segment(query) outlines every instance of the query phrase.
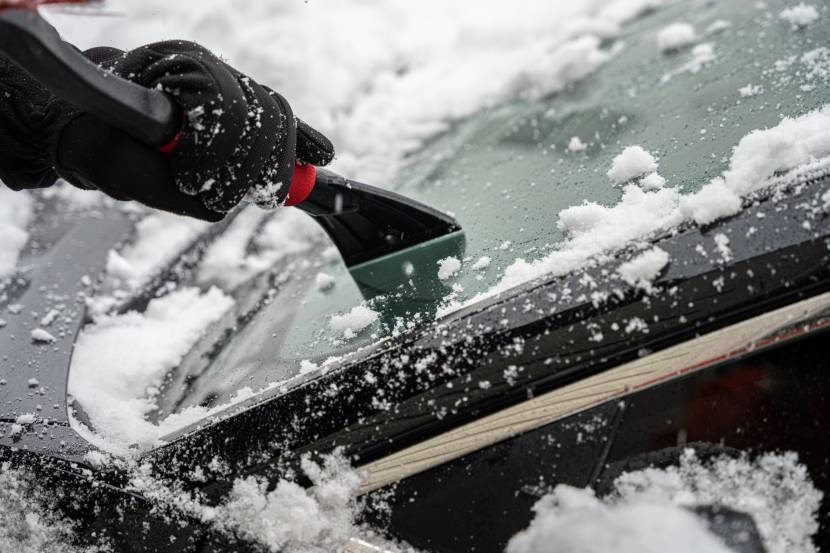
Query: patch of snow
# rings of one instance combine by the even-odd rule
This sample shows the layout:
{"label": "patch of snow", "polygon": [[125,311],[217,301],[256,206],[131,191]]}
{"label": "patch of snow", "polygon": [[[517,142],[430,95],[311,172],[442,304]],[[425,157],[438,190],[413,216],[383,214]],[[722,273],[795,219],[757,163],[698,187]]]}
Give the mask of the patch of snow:
{"label": "patch of snow", "polygon": [[440,280],[446,280],[451,278],[459,272],[462,266],[461,261],[455,257],[451,256],[440,260],[437,263],[439,267],[437,275]]}
{"label": "patch of snow", "polygon": [[742,98],[751,97],[762,94],[764,90],[762,86],[749,84],[745,86],[738,89],[739,94]]}
{"label": "patch of snow", "polygon": [[656,247],[640,254],[633,259],[621,265],[618,269],[618,273],[629,285],[649,291],[652,289],[652,284],[669,262],[670,258],[668,253],[658,247]]}
{"label": "patch of snow", "polygon": [[795,28],[803,28],[808,26],[814,22],[819,18],[819,13],[815,6],[806,4],[802,2],[794,6],[785,9],[780,12],[779,17],[783,20],[788,22]]}
{"label": "patch of snow", "polygon": [[492,261],[491,257],[487,256],[481,256],[472,266],[471,268],[476,271],[480,271],[485,269],[490,266]]}
{"label": "patch of snow", "polygon": [[582,141],[579,137],[573,136],[570,140],[568,144],[568,150],[572,152],[580,152],[586,150],[588,146],[584,143]]}
{"label": "patch of snow", "polygon": [[324,292],[332,289],[336,283],[336,279],[332,276],[326,273],[321,272],[316,275],[315,281],[315,285],[318,290]]}
{"label": "patch of snow", "polygon": [[37,486],[37,481],[33,475],[13,468],[7,464],[1,464],[0,469],[0,551],[11,553],[104,553],[105,548],[77,546],[73,544],[75,538],[73,525],[62,519],[48,508],[54,503],[54,497],[44,495]]}
{"label": "patch of snow", "polygon": [[131,243],[120,251],[110,250],[107,262],[107,274],[128,289],[137,289],[162,268],[169,264],[184,248],[209,228],[209,223],[167,213],[159,212],[147,216],[137,223],[135,236]]}
{"label": "patch of snow", "polygon": [[43,344],[50,344],[56,342],[57,338],[53,335],[47,331],[41,328],[36,328],[31,331],[31,338],[34,343]]}
{"label": "patch of snow", "polygon": [[[241,11],[229,10],[224,0],[142,1],[110,0],[108,8],[128,16],[122,19],[67,16],[54,10],[47,13],[68,40],[84,48],[103,44],[130,47],[179,35],[203,43],[251,77],[280,91],[290,102],[295,113],[327,134],[339,148],[335,171],[371,182],[386,182],[405,163],[404,156],[455,119],[463,118],[482,108],[521,94],[536,96],[561,90],[595,71],[618,51],[620,26],[646,10],[665,4],[664,0],[591,0],[580,2],[523,1],[520,15],[511,4],[495,0],[462,0],[449,4],[440,0],[393,0],[370,4],[353,0],[329,6],[312,2],[251,4]],[[280,51],[294,51],[292,56],[273,56]]]}
{"label": "patch of snow", "polygon": [[558,486],[534,505],[535,517],[530,526],[513,537],[507,546],[506,553],[597,553],[611,551],[647,553],[680,552],[724,553],[730,550],[708,530],[706,523],[684,508],[700,505],[722,506],[752,515],[769,553],[815,553],[811,537],[818,529],[817,516],[822,494],[813,484],[804,467],[793,453],[763,455],[754,461],[724,457],[702,463],[690,448],[681,457],[679,465],[663,469],[649,469],[623,474],[615,481],[613,493],[599,500],[590,489],[583,490],[563,485]]}
{"label": "patch of snow", "polygon": [[785,118],[773,128],[755,130],[741,139],[733,151],[728,170],[705,185],[697,192],[685,195],[670,187],[652,191],[646,191],[632,184],[625,186],[621,200],[610,208],[591,201],[561,210],[557,226],[569,235],[547,255],[532,262],[519,257],[507,267],[501,280],[487,291],[477,295],[463,303],[451,303],[440,310],[442,316],[462,307],[503,292],[521,284],[544,276],[553,277],[565,275],[594,261],[603,261],[611,253],[636,240],[641,240],[657,232],[676,227],[686,220],[706,225],[741,211],[741,198],[769,185],[775,176],[830,156],[830,104],[816,111],[794,118]]}
{"label": "patch of snow", "polygon": [[711,43],[703,43],[694,47],[691,52],[691,59],[686,63],[666,74],[662,76],[660,80],[661,84],[665,84],[678,75],[685,73],[697,74],[705,67],[717,60],[717,56],[715,52],[714,47]]}
{"label": "patch of snow", "polygon": [[688,510],[670,503],[633,502],[610,505],[596,498],[592,491],[561,485],[534,505],[535,517],[530,527],[514,536],[506,547],[506,553],[605,553],[612,551],[623,553],[731,553],[730,549],[709,531],[704,521]]}
{"label": "patch of snow", "polygon": [[204,294],[195,288],[182,288],[163,297],[152,300],[144,313],[133,312],[101,317],[82,331],[76,343],[69,375],[69,392],[84,409],[97,432],[106,442],[101,446],[109,451],[122,454],[133,444],[138,444],[141,451],[156,444],[160,436],[168,432],[170,428],[161,428],[145,420],[145,416],[156,408],[155,395],[166,374],[175,368],[208,326],[221,317],[233,305],[233,300],[214,287]]}
{"label": "patch of snow", "polygon": [[729,21],[720,19],[717,20],[707,27],[706,32],[707,35],[715,34],[722,31],[733,27],[733,24]]}
{"label": "patch of snow", "polygon": [[642,147],[637,145],[626,147],[622,152],[613,159],[611,168],[606,174],[613,183],[621,184],[640,176],[655,172],[658,167],[657,162],[653,156]]}
{"label": "patch of snow", "polygon": [[379,316],[377,312],[364,305],[359,305],[354,307],[347,313],[332,316],[329,320],[329,328],[347,339],[351,339],[375,322]]}
{"label": "patch of snow", "polygon": [[11,275],[15,268],[21,251],[29,239],[29,234],[26,229],[32,217],[33,209],[32,197],[26,192],[16,192],[9,189],[0,182],[0,235],[2,239],[0,243],[0,280]]}
{"label": "patch of snow", "polygon": [[35,423],[37,419],[36,415],[32,413],[28,413],[17,416],[15,420],[16,424],[27,426]]}
{"label": "patch of snow", "polygon": [[676,50],[695,42],[697,38],[696,31],[692,25],[685,23],[674,23],[665,27],[658,32],[656,38],[657,44],[659,51],[664,53]]}
{"label": "patch of snow", "polygon": [[640,180],[639,183],[644,190],[649,191],[658,190],[662,188],[666,185],[666,179],[656,172],[653,172],[648,175]]}

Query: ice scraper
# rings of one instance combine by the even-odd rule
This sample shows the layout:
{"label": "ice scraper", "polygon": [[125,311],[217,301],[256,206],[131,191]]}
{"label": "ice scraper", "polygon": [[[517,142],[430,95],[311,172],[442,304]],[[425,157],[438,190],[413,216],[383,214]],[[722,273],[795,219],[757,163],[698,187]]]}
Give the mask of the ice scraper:
{"label": "ice scraper", "polygon": [[[330,236],[354,278],[365,292],[386,292],[400,283],[409,283],[417,295],[427,300],[442,292],[433,276],[434,271],[413,271],[419,258],[428,257],[434,267],[436,259],[457,254],[462,250],[464,241],[460,226],[452,217],[401,195],[349,180],[327,171],[318,171],[314,166],[297,164],[292,180],[289,205],[294,205],[314,217]],[[90,0],[0,0],[0,52],[25,70],[55,94],[138,139],[161,149],[174,144],[182,121],[181,109],[164,91],[147,88],[107,72],[83,56],[79,50],[62,40],[58,33],[36,10],[42,4],[87,4]]]}

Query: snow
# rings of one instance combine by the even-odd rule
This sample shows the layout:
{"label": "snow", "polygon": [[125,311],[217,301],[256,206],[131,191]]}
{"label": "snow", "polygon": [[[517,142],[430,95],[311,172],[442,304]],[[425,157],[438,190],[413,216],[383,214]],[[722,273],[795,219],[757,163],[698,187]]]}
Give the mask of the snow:
{"label": "snow", "polygon": [[607,505],[595,497],[590,490],[582,490],[566,486],[558,486],[554,492],[533,506],[536,516],[530,528],[513,537],[506,549],[506,553],[605,553],[611,551],[621,553],[727,553],[731,551],[717,537],[710,533],[704,522],[689,511],[672,504],[663,505],[644,502],[624,503],[620,505]]}
{"label": "snow", "polygon": [[329,328],[336,333],[340,334],[347,339],[351,339],[355,337],[363,330],[368,327],[377,320],[378,316],[377,312],[364,305],[359,305],[352,308],[349,312],[332,316],[329,320]]}
{"label": "snow", "polygon": [[666,185],[666,179],[656,172],[654,172],[641,179],[639,182],[640,185],[644,190],[649,191],[658,190],[662,188]]}
{"label": "snow", "polygon": [[166,213],[159,212],[147,216],[137,223],[135,235],[129,245],[118,252],[114,250],[109,252],[107,267],[108,275],[129,289],[136,289],[146,282],[150,276],[166,265],[202,233],[210,227],[208,223]]}
{"label": "snow", "polygon": [[560,485],[534,505],[535,517],[530,526],[513,537],[507,547],[506,553],[597,553],[611,551],[638,553],[686,552],[719,553],[730,551],[719,539],[708,531],[706,523],[684,508],[699,505],[719,505],[752,515],[769,553],[815,553],[811,538],[818,528],[817,514],[821,496],[795,454],[766,454],[753,461],[743,458],[720,457],[704,463],[690,449],[684,452],[678,465],[663,469],[649,469],[623,474],[614,483],[614,491],[609,495],[599,500],[590,489],[583,490]]}
{"label": "snow", "polygon": [[336,283],[336,279],[332,276],[326,273],[320,272],[322,273],[318,273],[315,279],[315,285],[318,290],[324,292],[332,289]]}
{"label": "snow", "polygon": [[802,2],[794,6],[785,9],[780,12],[779,17],[783,20],[788,22],[795,28],[801,28],[806,27],[815,22],[820,16],[818,11],[815,6],[806,4]]}
{"label": "snow", "polygon": [[577,136],[573,136],[570,140],[568,144],[568,150],[572,152],[578,152],[583,151],[587,149],[587,144],[583,143],[581,139]]}
{"label": "snow", "polygon": [[492,258],[488,256],[482,256],[477,260],[476,260],[471,267],[474,271],[481,271],[487,269],[491,264]]}
{"label": "snow", "polygon": [[695,42],[697,38],[696,31],[692,25],[685,23],[673,23],[660,30],[657,34],[656,40],[659,51],[664,53],[676,50]]}
{"label": "snow", "polygon": [[661,77],[661,84],[665,84],[673,78],[678,75],[685,73],[697,74],[705,67],[717,60],[717,56],[715,52],[714,47],[711,43],[703,43],[694,47],[691,52],[691,59],[687,62],[679,67],[667,73]]}
{"label": "snow", "polygon": [[[686,221],[706,225],[739,212],[742,206],[741,198],[767,187],[775,177],[830,156],[830,105],[795,118],[783,118],[775,127],[755,130],[742,138],[732,152],[729,169],[694,193],[682,194],[675,188],[669,186],[656,190],[645,190],[633,184],[624,185],[621,201],[610,207],[587,201],[560,211],[557,226],[567,233],[567,237],[544,257],[531,261],[520,257],[507,266],[500,281],[488,290],[462,303],[448,303],[439,311],[442,316],[488,297],[494,296],[526,282],[543,277],[562,276],[603,258],[636,240],[642,240],[658,232],[673,228]],[[645,155],[637,155],[642,160],[649,160]]]}
{"label": "snow", "polygon": [[34,343],[43,344],[50,344],[56,342],[56,337],[47,331],[41,328],[36,328],[31,331],[31,338]]}
{"label": "snow", "polygon": [[223,234],[210,245],[199,268],[198,279],[201,284],[214,284],[227,288],[233,288],[285,258],[309,250],[314,243],[322,239],[323,231],[312,219],[300,211],[288,209],[281,210],[272,217],[266,220],[269,213],[252,206],[244,209]]}
{"label": "snow", "polygon": [[763,93],[763,88],[759,85],[755,85],[749,84],[740,88],[738,91],[741,97],[744,98],[751,97],[759,95]]}
{"label": "snow", "polygon": [[73,545],[73,528],[71,524],[59,518],[49,510],[48,506],[54,504],[54,497],[48,497],[39,490],[34,475],[14,469],[9,464],[0,464],[0,551],[11,553],[104,553],[98,547],[84,547]]}
{"label": "snow", "polygon": [[437,274],[440,280],[447,280],[453,277],[461,270],[462,264],[458,258],[451,256],[440,260],[437,263],[439,267]]}
{"label": "snow", "polygon": [[82,331],[75,346],[69,377],[69,392],[83,407],[108,450],[119,453],[125,452],[134,442],[143,450],[156,444],[160,436],[170,430],[160,428],[145,420],[145,416],[155,409],[154,390],[161,385],[166,374],[177,365],[208,326],[224,314],[233,304],[232,300],[215,287],[202,294],[197,288],[183,288],[150,302],[144,313],[131,312],[119,315],[102,316]]}
{"label": "snow", "polygon": [[27,194],[19,193],[13,191],[0,184],[0,235],[2,239],[0,243],[0,281],[12,274],[16,266],[21,251],[27,242],[29,237],[26,227],[31,219],[33,204],[31,197]]}
{"label": "snow", "polygon": [[623,264],[618,268],[618,272],[623,279],[630,285],[648,291],[652,290],[652,283],[659,275],[669,262],[670,258],[668,253],[658,247],[653,248],[640,254],[633,259]]}
{"label": "snow", "polygon": [[635,145],[626,147],[622,152],[613,159],[611,167],[607,173],[607,175],[612,182],[619,184],[629,181],[637,177],[651,173],[657,170],[658,164],[654,157],[641,146]]}

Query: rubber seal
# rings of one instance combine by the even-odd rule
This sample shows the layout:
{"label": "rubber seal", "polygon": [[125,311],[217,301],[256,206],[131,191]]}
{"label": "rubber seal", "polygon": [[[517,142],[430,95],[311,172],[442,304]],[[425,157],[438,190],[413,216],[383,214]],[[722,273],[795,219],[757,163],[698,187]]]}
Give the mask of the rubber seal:
{"label": "rubber seal", "polygon": [[307,199],[314,187],[316,180],[316,168],[314,165],[297,162],[296,161],[288,194],[284,205],[289,207],[298,205]]}

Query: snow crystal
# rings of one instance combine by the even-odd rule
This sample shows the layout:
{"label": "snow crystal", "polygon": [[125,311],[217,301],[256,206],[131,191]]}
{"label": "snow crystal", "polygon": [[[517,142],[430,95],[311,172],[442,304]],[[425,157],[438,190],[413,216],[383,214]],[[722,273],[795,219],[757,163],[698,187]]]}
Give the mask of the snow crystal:
{"label": "snow crystal", "polygon": [[31,338],[34,343],[45,344],[50,344],[56,342],[56,337],[47,331],[41,328],[36,328],[31,331]]}
{"label": "snow crystal", "polygon": [[815,6],[806,4],[802,2],[794,6],[787,8],[780,12],[779,17],[783,20],[788,22],[795,28],[802,28],[808,26],[814,22],[819,18],[819,13]]}
{"label": "snow crystal", "polygon": [[581,139],[577,136],[573,136],[570,140],[568,146],[568,150],[572,152],[578,152],[583,151],[587,149],[587,144],[583,143]]}
{"label": "snow crystal", "polygon": [[656,38],[658,49],[662,52],[667,52],[679,49],[696,41],[696,31],[692,25],[685,23],[675,23],[665,27],[658,32]]}
{"label": "snow crystal", "polygon": [[618,269],[618,273],[629,285],[643,289],[648,291],[652,289],[652,283],[659,275],[664,268],[668,263],[670,259],[668,253],[657,247],[656,247],[640,254],[633,259],[621,265]]}
{"label": "snow crystal", "polygon": [[362,305],[358,305],[351,309],[348,313],[332,316],[329,321],[329,328],[347,339],[352,339],[360,332],[375,322],[378,317],[378,313],[366,306]]}
{"label": "snow crystal", "polygon": [[637,177],[651,173],[657,170],[658,165],[654,157],[642,147],[637,145],[627,147],[618,155],[613,159],[611,168],[606,174],[612,182],[619,184],[624,183]]}
{"label": "snow crystal", "polygon": [[114,453],[123,453],[134,442],[143,449],[153,446],[165,430],[145,420],[145,416],[157,407],[151,391],[161,385],[166,374],[176,366],[209,325],[220,318],[233,305],[233,300],[214,287],[203,294],[196,288],[182,288],[163,297],[152,300],[144,313],[133,312],[101,317],[84,329],[77,340],[69,374],[69,392],[85,410],[96,431],[107,443],[97,445]]}
{"label": "snow crystal", "polygon": [[454,276],[460,271],[462,264],[458,258],[451,256],[446,258],[445,258],[438,261],[439,268],[437,273],[439,280],[446,280]]}

